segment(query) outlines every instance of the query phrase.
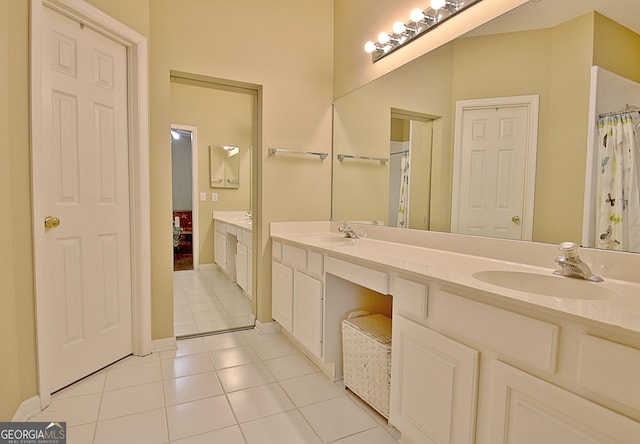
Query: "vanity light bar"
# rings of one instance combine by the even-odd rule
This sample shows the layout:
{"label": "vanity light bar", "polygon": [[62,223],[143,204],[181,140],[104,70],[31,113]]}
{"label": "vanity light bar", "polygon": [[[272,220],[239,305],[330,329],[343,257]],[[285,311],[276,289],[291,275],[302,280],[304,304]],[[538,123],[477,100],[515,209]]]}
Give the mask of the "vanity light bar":
{"label": "vanity light bar", "polygon": [[379,33],[377,42],[369,41],[365,43],[364,48],[367,53],[371,53],[372,57],[372,62],[375,62],[427,32],[465,9],[482,0],[461,0],[457,1],[449,0],[431,0],[430,5],[427,9],[423,10],[417,8],[411,11],[409,21],[405,22],[399,21],[394,24],[391,33],[383,32]]}

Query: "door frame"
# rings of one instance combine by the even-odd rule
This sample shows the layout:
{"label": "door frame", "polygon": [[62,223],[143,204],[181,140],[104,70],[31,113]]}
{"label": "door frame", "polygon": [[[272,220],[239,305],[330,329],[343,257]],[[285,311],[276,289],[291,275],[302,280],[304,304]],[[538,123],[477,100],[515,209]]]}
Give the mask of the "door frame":
{"label": "door frame", "polygon": [[522,233],[522,240],[532,241],[533,229],[533,212],[534,208],[538,129],[539,95],[527,95],[525,96],[495,97],[491,98],[462,100],[456,101],[453,164],[451,218],[451,232],[457,226],[459,217],[459,208],[453,203],[458,202],[460,191],[460,182],[462,150],[463,115],[465,111],[481,109],[523,106],[528,109],[528,132],[526,140],[524,189],[523,196]]}
{"label": "door frame", "polygon": [[198,155],[197,132],[197,127],[182,124],[172,123],[171,125],[171,129],[183,130],[191,132],[191,157],[192,179],[192,244],[193,270],[196,271],[199,269],[199,207],[198,178]]}
{"label": "door frame", "polygon": [[36,247],[43,240],[44,232],[41,227],[44,216],[41,203],[35,190],[42,189],[41,171],[48,166],[42,164],[42,120],[43,111],[41,29],[44,7],[48,7],[57,12],[87,26],[123,45],[127,52],[127,86],[129,155],[131,259],[132,311],[132,353],[141,356],[151,353],[151,289],[150,244],[149,151],[147,38],[82,0],[30,0],[30,33],[31,133],[32,222],[34,253],[34,285],[36,312],[36,342],[38,362],[38,388],[41,407],[46,407],[50,403],[51,393],[47,355],[43,339],[48,333],[38,327],[38,319],[43,319],[47,312],[42,279],[38,279],[46,265],[43,255]]}

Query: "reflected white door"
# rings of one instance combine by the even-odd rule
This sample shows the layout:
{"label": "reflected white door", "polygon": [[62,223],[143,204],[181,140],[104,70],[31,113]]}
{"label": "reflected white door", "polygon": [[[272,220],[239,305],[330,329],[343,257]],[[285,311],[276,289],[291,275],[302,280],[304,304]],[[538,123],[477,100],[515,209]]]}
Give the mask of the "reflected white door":
{"label": "reflected white door", "polygon": [[55,391],[131,353],[132,349],[131,281],[127,114],[127,56],[123,46],[45,7],[43,11],[42,46],[43,143],[40,159],[33,160],[44,166],[44,174],[34,192],[35,213],[50,216],[48,229],[43,221],[41,234],[37,230],[35,238],[38,302],[46,305],[38,321],[38,328],[46,331],[38,337],[47,342],[40,367],[46,372],[50,390]]}
{"label": "reflected white door", "polygon": [[475,108],[463,109],[457,120],[459,126],[454,173],[454,207],[452,213],[452,232],[509,239],[530,239],[530,232],[532,211],[526,209],[533,206],[533,178],[535,174],[535,148],[532,144],[532,134],[538,126],[532,124],[530,105],[513,104],[486,108]]}

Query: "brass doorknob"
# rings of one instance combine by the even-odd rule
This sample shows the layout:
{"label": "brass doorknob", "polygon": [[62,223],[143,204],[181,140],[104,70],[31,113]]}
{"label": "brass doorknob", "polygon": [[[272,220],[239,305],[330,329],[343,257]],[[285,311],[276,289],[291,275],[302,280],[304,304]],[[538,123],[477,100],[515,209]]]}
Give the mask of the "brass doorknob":
{"label": "brass doorknob", "polygon": [[520,222],[520,220],[519,216],[513,216],[512,218],[512,222],[516,223]]}
{"label": "brass doorknob", "polygon": [[60,219],[56,217],[52,216],[46,216],[44,220],[44,227],[48,229],[58,227],[60,224]]}

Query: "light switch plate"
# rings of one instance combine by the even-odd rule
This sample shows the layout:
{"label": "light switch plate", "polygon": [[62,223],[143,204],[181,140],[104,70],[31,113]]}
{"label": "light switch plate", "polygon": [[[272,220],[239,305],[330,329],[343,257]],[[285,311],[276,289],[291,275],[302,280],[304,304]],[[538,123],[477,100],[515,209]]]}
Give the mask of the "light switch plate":
{"label": "light switch plate", "polygon": [[200,195],[200,201],[204,201],[203,202],[207,200],[207,193],[205,192],[201,192]]}
{"label": "light switch plate", "polygon": [[218,197],[219,197],[217,192],[212,192],[211,197],[211,198],[213,202],[217,202],[218,201]]}

